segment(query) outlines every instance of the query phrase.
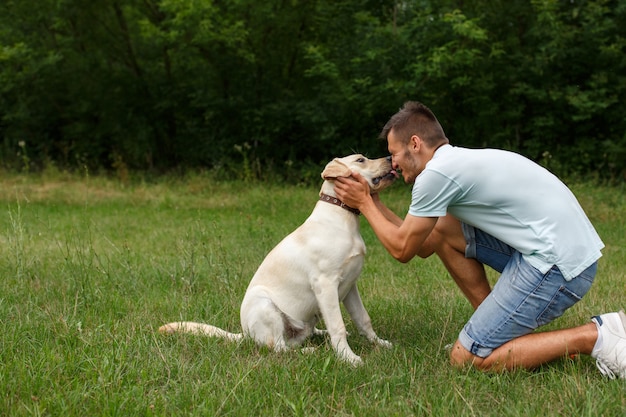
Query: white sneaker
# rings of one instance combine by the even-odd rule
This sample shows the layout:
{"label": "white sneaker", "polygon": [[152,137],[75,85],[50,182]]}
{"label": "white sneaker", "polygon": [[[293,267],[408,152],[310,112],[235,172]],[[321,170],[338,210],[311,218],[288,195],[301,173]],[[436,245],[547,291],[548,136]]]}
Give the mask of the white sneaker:
{"label": "white sneaker", "polygon": [[595,346],[590,356],[596,359],[596,364],[601,373],[611,379],[619,378],[626,379],[626,315],[623,310],[618,312],[604,314],[599,316],[593,316],[592,321],[598,326],[598,337],[602,345],[597,349]]}

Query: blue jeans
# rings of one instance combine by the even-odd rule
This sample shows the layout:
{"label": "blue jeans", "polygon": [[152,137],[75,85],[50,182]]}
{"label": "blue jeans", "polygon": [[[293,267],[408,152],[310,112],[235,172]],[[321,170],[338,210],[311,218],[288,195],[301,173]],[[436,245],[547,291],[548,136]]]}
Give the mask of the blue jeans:
{"label": "blue jeans", "polygon": [[501,274],[491,293],[479,306],[459,334],[459,342],[474,355],[485,358],[495,349],[511,340],[530,333],[540,326],[544,325],[559,317],[586,294],[593,282],[597,268],[597,261],[577,277],[569,281],[564,279],[558,267],[554,266],[545,275],[529,264],[518,251],[479,229],[463,224],[463,230],[467,242],[466,257],[474,258],[480,262],[493,268]]}

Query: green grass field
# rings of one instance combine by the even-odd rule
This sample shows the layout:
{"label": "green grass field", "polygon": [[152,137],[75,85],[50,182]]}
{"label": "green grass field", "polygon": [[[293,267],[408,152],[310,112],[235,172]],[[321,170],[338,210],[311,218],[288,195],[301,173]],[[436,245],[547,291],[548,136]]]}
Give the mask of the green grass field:
{"label": "green grass field", "polygon": [[[352,348],[364,359],[364,366],[356,369],[337,361],[327,341],[321,338],[308,342],[316,351],[308,355],[299,351],[277,354],[246,340],[239,344],[189,335],[162,336],[155,330],[164,322],[186,319],[206,322],[239,332],[239,305],[250,278],[268,251],[307,217],[317,200],[318,187],[216,182],[212,175],[196,175],[182,179],[125,185],[101,178],[82,178],[62,174],[24,177],[4,174],[0,184],[1,215],[0,220],[0,396],[0,415],[17,416],[214,416],[344,416],[626,416],[626,380],[610,381],[601,376],[589,356],[559,361],[532,372],[489,374],[451,369],[444,346],[453,341],[472,310],[436,258],[402,264],[393,260],[377,241],[364,219],[361,230],[369,250],[359,288],[378,335],[395,343],[392,350],[375,347],[358,335],[344,312]],[[584,300],[547,328],[573,326],[585,322],[593,315],[626,307],[626,198],[622,189],[575,183],[572,187],[606,244],[596,284]],[[409,187],[399,182],[381,198],[403,216],[409,203]]]}

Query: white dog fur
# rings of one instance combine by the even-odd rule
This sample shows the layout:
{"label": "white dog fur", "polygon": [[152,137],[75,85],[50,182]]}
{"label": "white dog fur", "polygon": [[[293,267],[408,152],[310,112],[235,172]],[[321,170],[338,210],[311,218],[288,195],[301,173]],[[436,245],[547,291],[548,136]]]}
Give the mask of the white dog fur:
{"label": "white dog fur", "polygon": [[231,340],[239,340],[246,336],[253,338],[259,345],[266,345],[279,352],[297,346],[314,333],[323,332],[315,328],[316,323],[323,317],[332,346],[340,359],[354,365],[360,364],[363,360],[352,351],[347,341],[347,334],[340,307],[341,300],[359,332],[378,345],[391,347],[391,343],[378,337],[372,327],[370,317],[363,305],[356,283],[362,268],[366,249],[359,231],[359,216],[335,198],[334,178],[351,176],[351,172],[359,172],[368,182],[372,193],[377,193],[391,184],[397,176],[391,166],[390,157],[372,160],[357,154],[335,159],[327,164],[321,176],[324,180],[320,193],[321,198],[308,218],[302,225],[284,239],[267,255],[250,282],[241,305],[240,316],[243,333],[232,333],[208,324],[189,322],[174,322],[161,326],[159,331],[163,333],[185,332],[225,338]]}

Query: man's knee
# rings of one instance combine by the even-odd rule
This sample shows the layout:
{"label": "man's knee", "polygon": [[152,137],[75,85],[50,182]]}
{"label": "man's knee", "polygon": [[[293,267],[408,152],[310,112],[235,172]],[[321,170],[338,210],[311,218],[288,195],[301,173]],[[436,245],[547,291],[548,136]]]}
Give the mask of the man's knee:
{"label": "man's knee", "polygon": [[417,253],[417,257],[418,256],[423,259],[425,259],[429,257],[435,252],[433,248],[431,247],[427,247],[423,245]]}
{"label": "man's knee", "polygon": [[440,253],[447,243],[446,241],[448,237],[446,233],[447,231],[446,221],[444,218],[440,218],[431,232],[428,236],[420,249],[417,253],[419,257],[424,259],[430,256],[435,253]]}
{"label": "man's knee", "polygon": [[438,234],[434,228],[425,241],[417,252],[417,256],[423,259],[430,257],[435,252],[437,248],[441,243],[441,235]]}
{"label": "man's knee", "polygon": [[465,257],[465,246],[466,244],[460,222],[454,217],[448,215],[439,218],[435,226],[426,240],[422,248],[417,255],[424,258],[436,253],[441,257],[447,257],[451,253],[459,254]]}
{"label": "man's knee", "polygon": [[454,366],[460,368],[468,366],[472,366],[478,369],[482,370],[483,368],[484,359],[474,355],[466,349],[460,344],[459,339],[454,344],[450,352],[450,363]]}

